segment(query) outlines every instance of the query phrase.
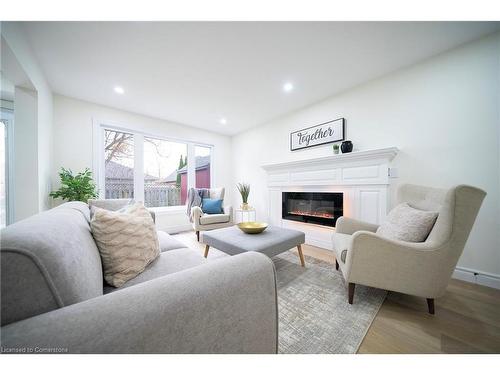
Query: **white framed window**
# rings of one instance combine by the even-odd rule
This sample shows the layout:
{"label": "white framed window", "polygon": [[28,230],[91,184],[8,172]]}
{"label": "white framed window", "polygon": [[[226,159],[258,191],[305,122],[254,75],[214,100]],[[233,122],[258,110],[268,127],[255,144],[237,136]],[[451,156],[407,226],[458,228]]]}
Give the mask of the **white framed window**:
{"label": "white framed window", "polygon": [[122,126],[102,121],[94,121],[94,177],[98,185],[100,198],[104,199],[133,198],[137,201],[143,201],[146,207],[158,208],[163,207],[179,207],[184,205],[187,197],[187,192],[190,187],[203,187],[208,188],[213,186],[213,169],[212,162],[213,146],[190,141],[141,132],[133,127]]}

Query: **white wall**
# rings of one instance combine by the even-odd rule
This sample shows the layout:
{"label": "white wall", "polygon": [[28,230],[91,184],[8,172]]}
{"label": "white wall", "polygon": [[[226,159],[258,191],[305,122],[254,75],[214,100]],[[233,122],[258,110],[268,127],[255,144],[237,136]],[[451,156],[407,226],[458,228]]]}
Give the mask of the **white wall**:
{"label": "white wall", "polygon": [[37,182],[38,176],[37,145],[38,140],[37,133],[37,95],[35,91],[17,87],[15,87],[14,108],[16,125],[13,130],[13,142],[9,146],[13,146],[15,152],[12,162],[13,171],[12,176],[14,189],[10,190],[8,194],[14,194],[13,201],[15,209],[13,217],[14,222],[35,214],[39,212],[39,194]]}
{"label": "white wall", "polygon": [[[346,118],[346,137],[354,142],[355,151],[395,146],[401,150],[392,165],[398,168],[400,176],[395,183],[413,183],[441,187],[449,187],[456,184],[472,184],[488,192],[464,252],[459,262],[460,266],[500,276],[500,207],[499,203],[500,187],[499,125],[500,37],[499,33],[469,44],[363,85],[233,137],[233,167],[234,182],[245,181],[251,184],[250,204],[256,207],[258,219],[267,221],[268,203],[265,172],[260,166],[268,163],[306,159],[332,154],[331,145],[293,152],[289,151],[289,135],[291,131],[341,117]],[[233,205],[241,203],[235,191]]]}
{"label": "white wall", "polygon": [[[36,90],[37,96],[37,112],[36,121],[37,141],[34,149],[15,149],[13,153],[33,152],[36,159],[37,167],[37,182],[31,182],[36,184],[38,192],[36,197],[34,198],[39,211],[49,208],[49,199],[48,195],[51,190],[51,181],[50,174],[52,166],[52,133],[53,111],[52,93],[49,85],[33,54],[30,46],[25,37],[23,28],[17,22],[1,22],[1,33],[14,55],[22,69]],[[31,211],[15,204],[14,210],[27,211]],[[15,113],[14,126],[22,126],[22,123],[16,120],[16,115]],[[17,219],[24,218],[15,213]],[[13,186],[15,190],[19,187]],[[18,145],[22,148],[22,143]]]}
{"label": "white wall", "polygon": [[[52,170],[52,180],[54,188],[59,186],[58,172],[61,167],[70,168],[75,171],[80,171],[86,168],[93,168],[92,137],[94,119],[140,130],[149,134],[175,138],[195,142],[200,142],[213,145],[213,164],[212,169],[214,186],[230,187],[232,182],[231,175],[232,166],[231,143],[230,137],[162,120],[152,118],[103,106],[96,104],[62,96],[54,95],[54,166]],[[187,217],[184,212],[168,217],[159,216],[157,221],[160,229],[179,228],[188,224]],[[232,201],[230,191],[227,196],[228,201]]]}

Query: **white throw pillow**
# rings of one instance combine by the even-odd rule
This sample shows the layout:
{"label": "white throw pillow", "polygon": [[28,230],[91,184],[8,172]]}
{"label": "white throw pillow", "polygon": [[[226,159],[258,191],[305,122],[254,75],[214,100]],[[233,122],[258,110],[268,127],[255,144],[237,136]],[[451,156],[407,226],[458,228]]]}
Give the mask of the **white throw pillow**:
{"label": "white throw pillow", "polygon": [[408,242],[421,242],[425,241],[433,227],[438,216],[438,212],[420,210],[412,207],[407,203],[402,203],[397,206],[388,214],[387,219],[377,230],[376,233],[383,237],[401,240]]}
{"label": "white throw pillow", "polygon": [[103,265],[104,277],[108,284],[118,287],[143,272],[147,265],[159,256],[160,252],[158,239],[155,225],[150,214],[142,203],[138,202],[127,207],[121,212],[96,208],[91,223],[92,234],[98,247]]}

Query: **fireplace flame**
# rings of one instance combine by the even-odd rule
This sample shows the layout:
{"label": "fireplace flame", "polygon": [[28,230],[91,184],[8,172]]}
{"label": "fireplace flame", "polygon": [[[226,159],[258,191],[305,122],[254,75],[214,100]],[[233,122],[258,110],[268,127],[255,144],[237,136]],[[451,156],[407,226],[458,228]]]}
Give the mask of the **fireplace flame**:
{"label": "fireplace flame", "polygon": [[296,211],[291,211],[287,212],[290,214],[297,215],[309,216],[313,217],[326,218],[333,219],[334,217],[334,215],[330,213],[314,211],[306,211],[294,210]]}

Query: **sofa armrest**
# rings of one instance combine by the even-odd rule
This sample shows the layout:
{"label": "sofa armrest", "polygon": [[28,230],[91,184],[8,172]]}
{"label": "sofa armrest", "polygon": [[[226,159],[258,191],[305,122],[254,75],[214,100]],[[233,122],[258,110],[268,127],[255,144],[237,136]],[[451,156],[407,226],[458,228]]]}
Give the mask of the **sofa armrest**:
{"label": "sofa armrest", "polygon": [[206,263],[200,266],[156,279],[1,327],[2,348],[60,348],[64,351],[75,353],[276,353],[278,336],[277,297],[275,272],[273,262],[264,255],[255,251]]}
{"label": "sofa armrest", "polygon": [[366,222],[342,216],[343,217],[338,218],[336,224],[335,229],[337,233],[347,234],[351,235],[357,231],[361,231],[359,230],[374,232],[378,229],[379,225]]}
{"label": "sofa armrest", "polygon": [[200,219],[203,215],[203,211],[202,211],[201,207],[197,206],[193,206],[191,209],[191,221],[193,222],[195,230],[197,230],[197,229],[200,224]]}

